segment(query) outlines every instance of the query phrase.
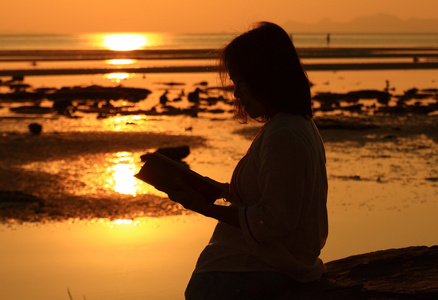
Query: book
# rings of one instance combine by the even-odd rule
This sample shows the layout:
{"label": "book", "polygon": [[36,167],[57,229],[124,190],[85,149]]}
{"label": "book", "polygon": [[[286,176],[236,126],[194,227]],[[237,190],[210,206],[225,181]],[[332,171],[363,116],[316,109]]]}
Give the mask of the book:
{"label": "book", "polygon": [[181,163],[171,159],[155,151],[147,156],[144,164],[139,172],[133,176],[155,187],[169,188],[170,189],[177,190],[181,189],[181,182],[204,195],[208,202],[212,203],[222,195],[222,189],[219,183],[192,170]]}

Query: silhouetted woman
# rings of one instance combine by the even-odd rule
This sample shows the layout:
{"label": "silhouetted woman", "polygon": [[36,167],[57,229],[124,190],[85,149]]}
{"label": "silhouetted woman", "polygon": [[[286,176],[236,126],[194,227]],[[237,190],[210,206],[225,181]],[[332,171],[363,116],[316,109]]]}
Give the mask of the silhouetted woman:
{"label": "silhouetted woman", "polygon": [[166,191],[171,199],[181,203],[186,208],[219,220],[210,242],[201,254],[185,293],[187,299],[281,299],[286,286],[290,287],[302,283],[318,280],[325,270],[323,262],[318,258],[327,238],[328,228],[326,204],[327,198],[327,184],[325,150],[318,131],[312,119],[311,97],[309,81],[290,38],[282,28],[272,23],[263,22],[231,41],[221,52],[220,74],[225,85],[229,77],[234,84],[236,116],[243,124],[251,118],[264,123],[245,156],[240,160],[233,173],[226,198],[232,204],[228,206],[208,204],[199,193],[189,187],[182,191]]}

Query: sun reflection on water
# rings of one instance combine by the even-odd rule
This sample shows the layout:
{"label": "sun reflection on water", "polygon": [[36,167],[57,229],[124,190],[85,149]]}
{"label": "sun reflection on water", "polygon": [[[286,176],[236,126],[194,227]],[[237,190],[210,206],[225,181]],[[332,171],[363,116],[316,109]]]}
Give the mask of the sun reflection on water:
{"label": "sun reflection on water", "polygon": [[133,64],[135,61],[131,59],[111,59],[113,60],[109,60],[105,61],[109,64],[114,65],[124,65]]}
{"label": "sun reflection on water", "polygon": [[110,222],[109,225],[111,229],[115,228],[115,224],[116,225],[119,227],[123,226],[126,227],[135,227],[141,222],[138,220],[134,220],[136,221],[129,219],[117,219],[117,220]]}
{"label": "sun reflection on water", "polygon": [[[123,80],[127,79],[134,76],[134,74],[130,74],[125,72],[117,72],[113,73],[105,74],[104,77],[109,79],[113,82],[119,83]],[[111,60],[107,60],[106,63],[112,65],[124,67],[122,66],[126,65],[134,64],[136,60],[128,59],[113,59]]]}
{"label": "sun reflection on water", "polygon": [[127,224],[131,224],[135,226],[139,223],[137,222],[136,222],[133,224],[133,223],[133,220],[123,219],[119,219],[113,222],[116,225]]}
{"label": "sun reflection on water", "polygon": [[121,73],[114,73],[106,74],[105,77],[106,78],[110,79],[113,82],[119,83],[123,80],[127,79],[127,78],[131,77],[130,74],[123,72],[119,72]]}
{"label": "sun reflection on water", "polygon": [[134,116],[117,116],[112,119],[113,130],[118,131],[126,131],[128,126],[129,126],[142,119],[142,117],[137,115],[132,115]]}
{"label": "sun reflection on water", "polygon": [[109,161],[115,164],[109,167],[108,167],[107,171],[113,175],[107,179],[105,187],[114,189],[117,193],[136,196],[140,189],[138,185],[138,180],[134,176],[138,170],[137,169],[134,158],[130,152],[118,152],[113,154],[113,156]]}
{"label": "sun reflection on water", "polygon": [[114,153],[106,159],[108,166],[106,169],[105,189],[112,190],[120,194],[136,196],[142,194],[164,195],[164,194],[151,186],[135,178],[134,175],[139,172],[141,166],[135,158],[139,156],[129,152],[125,152],[120,152]]}

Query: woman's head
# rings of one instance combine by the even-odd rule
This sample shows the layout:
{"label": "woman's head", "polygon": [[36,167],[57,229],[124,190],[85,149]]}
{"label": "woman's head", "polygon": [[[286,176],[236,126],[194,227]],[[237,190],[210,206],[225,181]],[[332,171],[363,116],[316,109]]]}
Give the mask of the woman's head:
{"label": "woman's head", "polygon": [[[267,22],[260,22],[252,29],[238,36],[222,49],[220,61],[220,74],[224,83],[229,76],[236,84],[243,83],[253,98],[257,100],[264,108],[264,112],[257,118],[268,121],[276,112],[288,112],[308,116],[312,116],[310,88],[309,82],[289,35],[280,26]],[[239,98],[239,93],[235,93],[236,116],[243,122],[247,121],[248,116],[252,117],[245,109]]]}

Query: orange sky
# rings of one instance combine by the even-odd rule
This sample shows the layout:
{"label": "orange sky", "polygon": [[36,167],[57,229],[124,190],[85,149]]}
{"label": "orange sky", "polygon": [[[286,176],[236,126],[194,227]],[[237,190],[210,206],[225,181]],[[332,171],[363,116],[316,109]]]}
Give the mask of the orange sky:
{"label": "orange sky", "polygon": [[264,20],[272,21],[281,24],[290,20],[305,23],[314,23],[326,18],[336,21],[346,22],[358,16],[384,13],[393,15],[402,19],[414,18],[437,19],[438,0],[303,0],[218,0],[214,1],[204,0],[87,0],[16,0],[14,1],[3,1],[0,13],[0,33],[69,33],[92,32],[146,32],[150,31],[167,32],[211,32],[230,31],[234,32],[247,29],[248,25],[255,21]]}

